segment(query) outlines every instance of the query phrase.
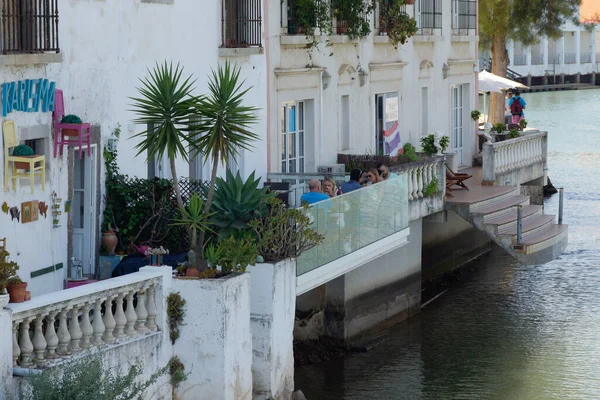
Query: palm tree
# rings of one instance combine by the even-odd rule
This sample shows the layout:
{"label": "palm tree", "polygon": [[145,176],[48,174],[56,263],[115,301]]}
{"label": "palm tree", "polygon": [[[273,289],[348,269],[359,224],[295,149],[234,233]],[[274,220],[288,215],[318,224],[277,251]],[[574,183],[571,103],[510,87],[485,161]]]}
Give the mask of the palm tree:
{"label": "palm tree", "polygon": [[[240,149],[248,150],[253,147],[251,143],[258,139],[258,135],[248,129],[258,119],[255,115],[256,107],[242,105],[243,98],[252,87],[243,89],[245,81],[240,81],[240,67],[232,66],[227,61],[224,66],[219,65],[217,71],[213,70],[209,85],[209,94],[197,102],[197,124],[194,128],[194,145],[198,152],[206,155],[205,163],[208,159],[212,160],[212,169],[211,180],[204,208],[204,214],[208,214],[213,198],[219,163],[228,164],[230,160],[239,154]],[[204,231],[200,231],[199,248],[202,249],[204,244]]]}
{"label": "palm tree", "polygon": [[137,155],[147,152],[148,159],[154,158],[160,161],[165,154],[170,162],[173,184],[178,204],[182,209],[184,206],[180,191],[175,164],[175,158],[180,157],[187,161],[188,157],[185,142],[193,149],[195,145],[185,133],[188,129],[189,121],[195,110],[195,105],[203,98],[192,95],[195,80],[190,76],[182,80],[183,68],[177,64],[173,70],[173,64],[165,61],[163,65],[157,64],[153,71],[149,71],[149,77],[140,79],[142,86],[137,88],[140,97],[132,97],[132,110],[138,117],[133,121],[137,124],[154,126],[152,130],[148,129],[133,136],[142,139],[135,147],[138,151]]}

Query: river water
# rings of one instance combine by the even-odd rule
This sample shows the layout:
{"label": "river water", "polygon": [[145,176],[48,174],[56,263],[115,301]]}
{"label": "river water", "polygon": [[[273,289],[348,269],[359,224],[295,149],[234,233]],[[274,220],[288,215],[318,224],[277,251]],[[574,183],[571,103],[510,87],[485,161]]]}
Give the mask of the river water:
{"label": "river water", "polygon": [[[542,266],[519,266],[498,247],[472,264],[475,271],[422,310],[421,314],[394,327],[386,341],[371,351],[316,365],[303,366],[297,370],[295,386],[303,391],[309,400],[469,399],[562,400],[600,399],[600,90],[585,90],[524,94],[527,104],[526,117],[531,126],[549,131],[549,175],[555,187],[565,187],[564,223],[569,224],[569,247],[559,259]],[[557,214],[558,195],[546,200],[545,213]]]}

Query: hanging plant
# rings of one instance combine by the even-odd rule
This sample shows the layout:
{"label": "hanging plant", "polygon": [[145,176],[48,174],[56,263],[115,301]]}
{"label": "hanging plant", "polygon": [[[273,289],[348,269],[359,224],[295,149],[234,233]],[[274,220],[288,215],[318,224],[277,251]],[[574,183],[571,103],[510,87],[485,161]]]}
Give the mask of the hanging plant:
{"label": "hanging plant", "polygon": [[317,27],[320,35],[329,36],[332,32],[332,25],[330,8],[327,2],[316,0],[297,0],[294,7],[289,11],[291,15],[288,21],[288,33],[293,34],[304,34],[307,38],[309,42],[308,47],[311,50],[319,45],[319,41],[316,36]]}
{"label": "hanging plant", "polygon": [[382,20],[387,28],[387,35],[395,49],[399,44],[404,45],[410,37],[412,37],[418,30],[416,20],[408,15],[402,7],[406,4],[413,4],[405,0],[380,0],[379,6],[382,11]]}
{"label": "hanging plant", "polygon": [[359,39],[368,36],[371,32],[371,25],[369,15],[374,9],[374,2],[366,0],[332,0],[332,8],[333,14],[338,22],[342,21],[345,22],[345,34],[351,39]]}
{"label": "hanging plant", "polygon": [[471,113],[471,117],[473,121],[478,121],[481,115],[481,112],[478,110],[473,110]]}

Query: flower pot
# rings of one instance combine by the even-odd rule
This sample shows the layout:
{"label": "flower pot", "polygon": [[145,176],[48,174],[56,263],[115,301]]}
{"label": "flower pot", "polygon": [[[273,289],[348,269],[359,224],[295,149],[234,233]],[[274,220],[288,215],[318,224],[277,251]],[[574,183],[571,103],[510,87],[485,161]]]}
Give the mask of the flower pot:
{"label": "flower pot", "polygon": [[64,136],[74,137],[78,137],[80,133],[80,130],[76,129],[64,129],[63,127],[62,132]]}
{"label": "flower pot", "polygon": [[408,5],[413,5],[415,2],[415,0],[406,0],[405,4]]}
{"label": "flower pot", "polygon": [[[30,163],[28,162],[14,162],[14,166],[15,170],[19,169],[20,170],[29,170],[30,168]],[[29,158],[33,158],[38,156],[34,155],[31,155],[33,156],[20,156],[18,157]]]}
{"label": "flower pot", "polygon": [[152,254],[150,255],[151,259],[151,266],[162,266],[163,264],[163,255],[161,254]]}
{"label": "flower pot", "polygon": [[118,243],[118,239],[114,231],[110,230],[108,231],[103,233],[102,242],[102,244],[108,253],[109,254],[114,254],[115,250],[116,247]]}
{"label": "flower pot", "polygon": [[0,309],[4,308],[9,302],[10,298],[9,294],[2,294],[4,295],[0,295]]}
{"label": "flower pot", "polygon": [[7,285],[7,290],[10,297],[10,303],[21,303],[25,301],[26,289],[27,285],[26,281],[21,283],[15,283]]}
{"label": "flower pot", "polygon": [[189,277],[194,277],[198,278],[200,275],[200,274],[199,270],[195,267],[191,267],[186,270],[186,276]]}

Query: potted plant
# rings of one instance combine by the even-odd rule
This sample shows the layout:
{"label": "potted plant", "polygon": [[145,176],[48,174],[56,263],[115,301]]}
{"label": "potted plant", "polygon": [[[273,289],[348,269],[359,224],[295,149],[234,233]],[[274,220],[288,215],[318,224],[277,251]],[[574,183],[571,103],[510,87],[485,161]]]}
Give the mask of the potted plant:
{"label": "potted plant", "polygon": [[18,264],[15,262],[11,262],[7,261],[9,254],[10,253],[3,248],[0,251],[0,309],[4,307],[9,301],[9,296],[6,292],[7,286],[9,281],[11,277],[15,275],[19,268]]}
{"label": "potted plant", "polygon": [[473,121],[478,121],[481,115],[481,112],[478,110],[473,110],[471,113],[471,117]]}
{"label": "potted plant", "polygon": [[168,255],[169,253],[169,249],[164,249],[163,245],[158,248],[147,248],[144,254],[148,257],[150,258],[151,264],[153,266],[162,266],[163,264],[163,259],[164,255]]}
{"label": "potted plant", "polygon": [[523,129],[525,129],[526,128],[528,123],[527,124],[527,120],[523,119],[522,118],[519,122],[520,127]]}
{"label": "potted plant", "polygon": [[[71,114],[67,115],[65,115],[61,120],[61,124],[66,124],[79,125],[83,123],[81,119],[78,116]],[[79,130],[75,128],[63,128],[62,131],[65,136],[75,136],[75,137],[79,136]]]}
{"label": "potted plant", "polygon": [[[13,156],[31,158],[35,157],[34,151],[31,147],[24,144],[20,144],[13,149]],[[30,166],[30,162],[14,162],[14,169],[29,170]]]}
{"label": "potted plant", "polygon": [[514,138],[518,138],[520,135],[517,129],[511,129],[508,134],[508,138],[510,139]]}
{"label": "potted plant", "polygon": [[[421,141],[422,150],[426,155],[431,156],[438,153],[438,149],[435,145],[435,136],[433,133],[422,138]],[[449,144],[449,136],[442,136],[440,139],[439,144],[441,147],[441,151],[444,152]]]}
{"label": "potted plant", "polygon": [[14,276],[8,280],[7,289],[8,293],[10,297],[10,303],[21,303],[25,301],[27,282],[23,282],[19,276]]}
{"label": "potted plant", "polygon": [[386,33],[394,47],[397,48],[399,44],[403,44],[418,31],[417,23],[415,19],[410,16],[404,11],[402,1],[396,2],[387,2],[385,7],[382,5],[385,0],[381,0],[380,7],[383,11],[381,17],[387,28]]}

